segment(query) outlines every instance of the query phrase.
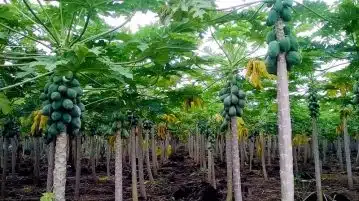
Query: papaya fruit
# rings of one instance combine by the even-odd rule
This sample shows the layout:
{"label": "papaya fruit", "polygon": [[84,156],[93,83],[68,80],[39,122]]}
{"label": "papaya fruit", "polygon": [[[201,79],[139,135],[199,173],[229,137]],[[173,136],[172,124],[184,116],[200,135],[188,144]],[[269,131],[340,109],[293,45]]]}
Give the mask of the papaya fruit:
{"label": "papaya fruit", "polygon": [[62,115],[62,119],[63,123],[67,123],[66,124],[70,123],[72,119],[71,115],[67,113],[63,113]]}
{"label": "papaya fruit", "polygon": [[293,5],[293,0],[283,0],[283,6],[286,7],[292,7]]}
{"label": "papaya fruit", "polygon": [[72,87],[76,87],[80,86],[80,84],[78,80],[77,79],[73,79],[70,84]]}
{"label": "papaya fruit", "polygon": [[72,101],[69,99],[64,99],[62,103],[63,108],[68,109],[66,110],[71,110],[72,109],[74,105]]}
{"label": "papaya fruit", "polygon": [[236,107],[236,116],[238,117],[242,117],[243,115],[243,111],[238,105],[234,106]]}
{"label": "papaya fruit", "polygon": [[277,75],[277,60],[278,59],[274,58],[267,57],[265,63],[266,63],[267,71],[270,75],[271,74]]}
{"label": "papaya fruit", "polygon": [[41,101],[43,101],[47,100],[47,95],[45,93],[41,93],[39,98],[40,98]]}
{"label": "papaya fruit", "polygon": [[51,100],[56,101],[61,99],[61,94],[60,93],[56,91],[56,92],[51,93]]}
{"label": "papaya fruit", "polygon": [[52,80],[54,84],[55,83],[58,84],[59,83],[63,80],[62,79],[60,76],[54,76]]}
{"label": "papaya fruit", "polygon": [[291,49],[289,50],[294,51],[298,51],[299,47],[299,45],[296,39],[293,35],[290,35],[288,36],[290,40]]}
{"label": "papaya fruit", "polygon": [[285,35],[289,36],[290,34],[291,36],[291,28],[288,26],[284,26],[283,28]]}
{"label": "papaya fruit", "polygon": [[72,71],[68,71],[65,75],[65,78],[69,80],[72,80],[74,76]]}
{"label": "papaya fruit", "polygon": [[241,99],[240,99],[238,103],[238,105],[240,108],[244,108],[245,106],[245,100]]}
{"label": "papaya fruit", "polygon": [[273,7],[277,12],[281,12],[283,9],[283,5],[282,0],[276,0],[276,2],[275,2]]}
{"label": "papaya fruit", "polygon": [[232,94],[231,97],[231,104],[234,105],[238,104],[239,99],[236,95]]}
{"label": "papaya fruit", "polygon": [[269,13],[266,21],[266,25],[269,26],[273,26],[277,21],[279,17],[279,15],[276,10],[272,9],[271,9]]}
{"label": "papaya fruit", "polygon": [[46,116],[50,116],[51,112],[52,112],[51,108],[51,104],[49,104],[45,105],[42,109],[41,114],[42,112],[42,115]]}
{"label": "papaya fruit", "polygon": [[225,101],[223,100],[231,94],[225,94],[221,96],[220,95],[220,100],[223,101]]}
{"label": "papaya fruit", "polygon": [[74,87],[73,89],[76,91],[77,95],[78,97],[79,95],[79,97],[83,95],[83,89],[80,87]]}
{"label": "papaya fruit", "polygon": [[56,127],[59,132],[65,132],[66,130],[66,126],[62,121],[58,121],[56,124]]}
{"label": "papaya fruit", "polygon": [[56,100],[58,101],[53,101],[51,105],[52,105],[52,109],[56,111],[56,110],[60,110],[60,109],[62,106],[62,100]]}
{"label": "papaya fruit", "polygon": [[231,96],[227,96],[224,100],[223,102],[225,107],[229,107],[231,104]]}
{"label": "papaya fruit", "polygon": [[238,97],[240,99],[245,99],[246,95],[244,91],[243,90],[239,90]]}
{"label": "papaya fruit", "polygon": [[85,112],[85,105],[82,103],[80,102],[77,104],[81,111],[81,112]]}
{"label": "papaya fruit", "polygon": [[48,135],[53,136],[55,136],[59,133],[56,126],[56,123],[52,123],[48,128],[47,133],[48,131]]}
{"label": "papaya fruit", "polygon": [[219,96],[221,96],[225,94],[226,93],[226,89],[221,89],[219,92]]}
{"label": "papaya fruit", "polygon": [[276,40],[276,34],[274,30],[272,30],[268,32],[266,36],[266,43],[269,44],[271,42]]}
{"label": "papaya fruit", "polygon": [[62,118],[62,114],[60,112],[54,111],[53,113],[52,111],[51,118],[53,121],[57,121],[61,119]]}
{"label": "papaya fruit", "polygon": [[301,57],[299,53],[295,51],[289,51],[287,55],[286,54],[286,59],[287,63],[289,63],[291,65],[297,65],[301,63]]}
{"label": "papaya fruit", "polygon": [[237,95],[238,95],[239,89],[237,85],[233,85],[231,88],[231,93]]}
{"label": "papaya fruit", "polygon": [[289,37],[284,37],[283,39],[279,41],[280,50],[283,52],[287,52],[289,51],[291,46],[290,45],[290,41]]}
{"label": "papaya fruit", "polygon": [[48,94],[50,94],[51,96],[52,93],[57,91],[58,89],[58,85],[54,83],[50,84],[50,85],[48,89]]}
{"label": "papaya fruit", "polygon": [[292,13],[290,9],[291,8],[285,7],[284,7],[280,13],[280,15],[284,22],[288,22],[292,20]]}
{"label": "papaya fruit", "polygon": [[66,94],[67,90],[67,87],[65,85],[61,85],[58,87],[58,91],[63,94]]}
{"label": "papaya fruit", "polygon": [[73,117],[80,117],[81,115],[81,109],[76,105],[75,104],[72,110],[71,109],[70,115]]}
{"label": "papaya fruit", "polygon": [[77,95],[77,93],[74,89],[70,88],[68,88],[66,93],[68,98],[73,99],[75,99]]}
{"label": "papaya fruit", "polygon": [[44,88],[44,92],[45,94],[48,93],[49,86],[52,84],[48,82],[48,83],[45,84]]}
{"label": "papaya fruit", "polygon": [[277,41],[273,41],[269,43],[268,46],[268,56],[273,58],[277,57],[280,52],[280,47],[278,42]]}
{"label": "papaya fruit", "polygon": [[235,106],[231,106],[229,110],[228,115],[231,117],[235,117],[236,115],[236,110]]}

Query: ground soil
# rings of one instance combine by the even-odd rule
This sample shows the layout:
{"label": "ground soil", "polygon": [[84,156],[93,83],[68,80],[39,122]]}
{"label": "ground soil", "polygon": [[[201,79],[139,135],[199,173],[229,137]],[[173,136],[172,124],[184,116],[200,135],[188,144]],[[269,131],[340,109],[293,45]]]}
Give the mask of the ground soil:
{"label": "ground soil", "polygon": [[[197,166],[182,147],[174,154],[170,158],[166,163],[162,164],[161,168],[158,173],[155,183],[151,183],[146,180],[146,187],[148,196],[147,200],[152,201],[221,201],[225,200],[226,190],[226,171],[225,163],[216,159],[216,167],[217,189],[215,189],[206,182],[206,172]],[[259,162],[254,164],[253,172],[249,172],[247,165],[241,169],[242,187],[244,201],[276,201],[280,200],[280,180],[278,159],[272,165],[267,167],[269,178],[268,182],[263,180]],[[45,189],[47,168],[45,159],[42,162],[40,186],[33,186],[32,169],[32,163],[29,158],[25,158],[18,165],[16,176],[8,176],[6,185],[7,189],[7,196],[5,200],[10,201],[38,201]],[[83,159],[82,166],[81,187],[80,192],[82,201],[114,201],[114,178],[106,178],[106,173],[105,160],[99,162],[96,168],[98,179],[96,183],[91,176],[91,171],[87,159]],[[335,158],[327,163],[330,165],[323,166],[323,191],[329,195],[337,194],[337,201],[359,201],[359,183],[357,180],[359,173],[359,168],[354,166],[355,183],[355,190],[349,191],[346,187],[346,183],[345,172],[338,171]],[[296,200],[301,201],[315,191],[315,186],[313,164],[307,164],[305,165],[300,165],[300,172],[296,177]],[[128,164],[124,166],[124,197],[126,201],[131,201],[131,188],[130,167]],[[75,177],[74,179],[75,172],[69,165],[68,170],[66,193],[67,200],[73,200]],[[114,175],[114,161],[112,161],[111,175]],[[340,198],[343,194],[348,199]],[[307,201],[316,200],[309,197]]]}

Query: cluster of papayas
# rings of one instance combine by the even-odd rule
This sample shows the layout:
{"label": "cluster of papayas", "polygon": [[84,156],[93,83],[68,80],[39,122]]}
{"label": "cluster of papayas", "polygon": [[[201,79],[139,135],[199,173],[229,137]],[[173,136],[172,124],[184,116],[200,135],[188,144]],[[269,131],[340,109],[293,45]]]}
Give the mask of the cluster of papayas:
{"label": "cluster of papayas", "polygon": [[112,122],[113,120],[112,126],[111,128],[113,133],[120,132],[122,138],[128,138],[129,136],[128,130],[129,128],[129,122],[127,120],[126,116],[121,113],[114,113],[112,116]]}
{"label": "cluster of papayas", "polygon": [[268,7],[272,7],[270,11],[267,18],[266,23],[267,26],[273,26],[273,29],[268,33],[266,37],[266,41],[268,45],[268,49],[266,61],[267,71],[271,74],[277,74],[277,56],[281,53],[286,53],[287,70],[290,71],[293,65],[297,65],[301,63],[301,56],[298,51],[299,47],[298,43],[295,36],[291,33],[291,29],[288,25],[284,26],[284,38],[280,39],[277,39],[276,31],[274,26],[277,21],[281,19],[285,22],[290,22],[292,18],[292,13],[291,8],[293,4],[293,0],[267,0],[266,2]]}
{"label": "cluster of papayas", "polygon": [[48,142],[54,139],[58,134],[62,132],[66,132],[69,134],[77,133],[81,127],[81,118],[82,114],[85,110],[85,106],[81,101],[81,97],[83,94],[83,90],[80,86],[79,82],[74,76],[70,70],[65,76],[53,75],[51,76],[49,82],[45,85],[43,93],[40,94],[40,99],[43,103],[42,114],[49,117],[47,124],[48,125],[46,134],[46,138]]}
{"label": "cluster of papayas", "polygon": [[143,127],[145,130],[149,130],[153,127],[154,123],[150,120],[145,120],[143,123]]}
{"label": "cluster of papayas", "polygon": [[127,113],[127,121],[128,121],[130,126],[133,127],[137,126],[139,120],[137,114],[136,116],[133,112],[129,111]]}
{"label": "cluster of papayas", "polygon": [[318,98],[316,90],[312,89],[311,88],[310,93],[308,99],[309,103],[308,107],[309,107],[310,116],[313,118],[317,118],[319,115],[319,111],[320,107],[318,102]]}
{"label": "cluster of papayas", "polygon": [[245,99],[246,95],[245,93],[241,88],[241,84],[242,78],[239,76],[233,76],[227,84],[219,93],[220,99],[223,103],[224,104],[224,108],[221,114],[224,118],[224,120],[221,126],[221,130],[223,131],[227,129],[231,117],[240,117],[243,115],[243,111],[245,104]]}

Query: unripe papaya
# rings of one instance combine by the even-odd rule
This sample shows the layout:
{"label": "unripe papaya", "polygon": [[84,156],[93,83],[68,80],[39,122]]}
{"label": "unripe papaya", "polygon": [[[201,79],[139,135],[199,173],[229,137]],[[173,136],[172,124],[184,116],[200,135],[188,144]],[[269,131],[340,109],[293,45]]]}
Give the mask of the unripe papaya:
{"label": "unripe papaya", "polygon": [[273,41],[269,43],[268,46],[268,56],[273,57],[271,58],[277,57],[280,52],[280,47],[278,42],[277,41]]}
{"label": "unripe papaya", "polygon": [[291,21],[292,17],[292,14],[290,8],[286,7],[284,7],[280,13],[281,14],[281,18],[282,18],[284,22],[288,22]]}
{"label": "unripe papaya", "polygon": [[283,5],[282,0],[276,0],[276,1],[273,7],[277,12],[281,12],[283,8]]}
{"label": "unripe papaya", "polygon": [[274,30],[273,30],[269,32],[268,32],[266,36],[266,41],[268,45],[269,43],[276,40],[276,34]]}
{"label": "unripe papaya", "polygon": [[229,110],[228,115],[231,117],[235,117],[236,115],[236,110],[235,106],[231,106]]}
{"label": "unripe papaya", "polygon": [[282,52],[288,52],[290,50],[291,44],[290,46],[290,41],[289,37],[287,37],[283,38],[283,39],[279,41],[280,49]]}
{"label": "unripe papaya", "polygon": [[286,59],[287,63],[291,64],[292,65],[297,65],[301,63],[301,57],[299,53],[295,51],[291,51],[286,55]]}
{"label": "unripe papaya", "polygon": [[269,26],[273,26],[277,21],[279,17],[279,15],[276,10],[272,9],[271,9],[269,13],[266,21],[266,25]]}

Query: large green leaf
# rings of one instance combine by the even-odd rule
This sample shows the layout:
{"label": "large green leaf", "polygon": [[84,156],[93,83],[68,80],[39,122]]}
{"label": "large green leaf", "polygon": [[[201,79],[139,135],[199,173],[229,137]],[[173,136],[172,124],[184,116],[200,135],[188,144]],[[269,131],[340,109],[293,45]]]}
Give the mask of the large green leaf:
{"label": "large green leaf", "polygon": [[7,97],[4,95],[6,94],[0,93],[0,108],[1,112],[5,115],[11,112],[11,104]]}

